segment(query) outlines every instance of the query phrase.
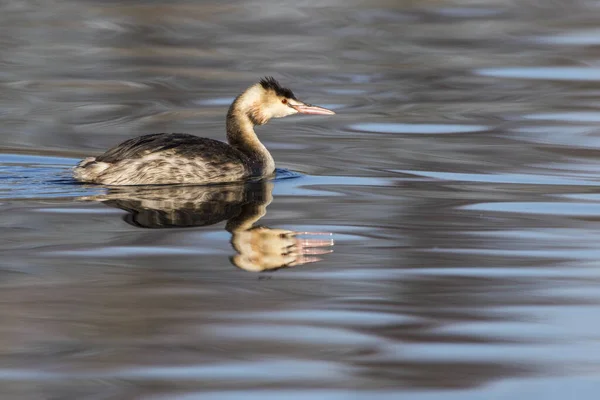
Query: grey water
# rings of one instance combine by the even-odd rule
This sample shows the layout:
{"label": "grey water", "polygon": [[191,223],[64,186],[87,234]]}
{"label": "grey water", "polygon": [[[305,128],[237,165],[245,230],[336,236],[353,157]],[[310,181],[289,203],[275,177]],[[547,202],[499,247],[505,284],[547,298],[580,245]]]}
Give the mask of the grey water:
{"label": "grey water", "polygon": [[[402,1],[361,0],[295,1],[27,1],[6,0],[0,3],[0,398],[5,399],[424,399],[595,399],[600,388],[600,161],[600,3],[593,1],[478,0]],[[224,116],[231,99],[266,74],[275,76],[302,100],[336,110],[335,117],[289,117],[256,129],[281,169],[273,181],[224,186],[118,189],[76,184],[69,170],[81,157],[97,154],[127,138],[152,132],[185,132],[224,140]]]}

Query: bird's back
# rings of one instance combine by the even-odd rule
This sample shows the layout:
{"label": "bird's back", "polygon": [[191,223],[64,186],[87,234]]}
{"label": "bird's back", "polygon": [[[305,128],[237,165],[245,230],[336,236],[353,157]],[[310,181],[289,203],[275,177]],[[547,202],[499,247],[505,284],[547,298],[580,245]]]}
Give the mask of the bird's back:
{"label": "bird's back", "polygon": [[127,140],[95,158],[88,158],[79,163],[74,172],[76,179],[81,181],[111,185],[170,184],[180,183],[189,184],[198,184],[239,181],[249,176],[249,161],[245,155],[226,143],[216,140],[178,133],[168,134],[163,133],[146,135]]}

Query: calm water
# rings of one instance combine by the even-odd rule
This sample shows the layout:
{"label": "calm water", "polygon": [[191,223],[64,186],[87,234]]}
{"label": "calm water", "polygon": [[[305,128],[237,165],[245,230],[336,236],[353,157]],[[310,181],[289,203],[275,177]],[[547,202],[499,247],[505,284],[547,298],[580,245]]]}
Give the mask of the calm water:
{"label": "calm water", "polygon": [[[65,1],[27,2],[7,0],[0,5],[0,387],[1,399],[417,399],[595,399],[600,388],[600,32],[599,1],[311,1]],[[232,98],[263,75],[274,75],[308,102],[336,109],[335,117],[292,117],[258,128],[281,169],[275,181],[211,187],[114,189],[74,184],[68,171],[81,156],[96,154],[126,138],[150,132],[187,132],[224,139],[224,115]]]}

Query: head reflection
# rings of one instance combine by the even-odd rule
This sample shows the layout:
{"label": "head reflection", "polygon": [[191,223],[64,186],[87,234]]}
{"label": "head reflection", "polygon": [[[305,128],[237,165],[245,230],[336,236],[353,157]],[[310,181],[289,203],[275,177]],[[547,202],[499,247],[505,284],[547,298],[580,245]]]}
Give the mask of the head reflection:
{"label": "head reflection", "polygon": [[301,265],[321,261],[320,255],[332,252],[330,248],[334,244],[330,233],[318,232],[299,232],[254,225],[266,214],[266,208],[271,203],[273,183],[269,182],[254,182],[250,183],[212,186],[198,186],[126,187],[110,190],[107,194],[85,198],[85,200],[94,200],[128,212],[124,219],[127,223],[137,227],[158,229],[208,226],[227,220],[225,229],[231,233],[231,243],[236,254],[230,258],[234,265],[247,271],[260,272]]}

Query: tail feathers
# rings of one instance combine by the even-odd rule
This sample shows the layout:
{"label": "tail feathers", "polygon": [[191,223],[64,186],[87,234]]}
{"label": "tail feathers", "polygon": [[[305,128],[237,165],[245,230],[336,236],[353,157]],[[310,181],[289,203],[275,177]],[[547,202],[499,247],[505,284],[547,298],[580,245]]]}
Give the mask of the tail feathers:
{"label": "tail feathers", "polygon": [[77,166],[73,169],[73,175],[76,180],[83,182],[96,182],[96,178],[110,166],[110,164],[103,162],[96,162],[95,157],[88,157],[79,162]]}

